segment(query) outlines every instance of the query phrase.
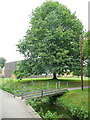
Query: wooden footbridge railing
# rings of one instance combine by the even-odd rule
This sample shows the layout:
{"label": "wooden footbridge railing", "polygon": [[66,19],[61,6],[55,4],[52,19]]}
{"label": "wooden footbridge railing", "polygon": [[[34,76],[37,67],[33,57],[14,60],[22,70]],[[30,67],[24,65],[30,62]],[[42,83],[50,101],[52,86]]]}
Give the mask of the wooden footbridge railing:
{"label": "wooden footbridge railing", "polygon": [[[14,98],[16,96],[20,96],[22,100],[23,99],[27,99],[36,98],[41,98],[49,96],[59,96],[63,94],[67,91],[69,90],[65,89],[49,89],[43,90],[29,91],[28,89],[26,90],[20,90],[22,91],[18,90],[20,91],[15,91]],[[20,92],[20,94],[18,94],[16,93]],[[27,91],[28,91],[28,92],[27,93]]]}
{"label": "wooden footbridge railing", "polygon": [[62,94],[68,90],[66,89],[61,89],[63,90],[56,89],[58,90],[54,89],[50,89],[46,90],[42,90],[29,92],[23,92],[23,95],[21,96],[23,100],[24,97],[24,99],[28,99],[29,97],[29,99],[32,98],[40,98],[50,96],[57,96]]}

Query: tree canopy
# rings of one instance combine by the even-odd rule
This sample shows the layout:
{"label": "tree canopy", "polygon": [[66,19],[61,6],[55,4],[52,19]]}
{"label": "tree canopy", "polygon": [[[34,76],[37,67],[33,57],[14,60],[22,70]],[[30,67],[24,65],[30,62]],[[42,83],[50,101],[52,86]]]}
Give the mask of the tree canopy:
{"label": "tree canopy", "polygon": [[6,59],[2,57],[0,57],[0,67],[3,68],[6,61]]}
{"label": "tree canopy", "polygon": [[90,55],[90,31],[86,32],[84,35],[83,46],[83,50],[84,60],[90,59],[89,57]]}
{"label": "tree canopy", "polygon": [[83,72],[85,76],[90,77],[90,31],[89,31],[84,34],[83,47],[83,54],[85,63],[83,67]]}
{"label": "tree canopy", "polygon": [[27,73],[36,74],[48,73],[61,74],[65,72],[72,71],[76,71],[77,68],[78,70],[79,64],[79,37],[83,32],[83,26],[79,19],[76,17],[75,13],[71,13],[69,9],[65,6],[54,1],[45,1],[41,6],[36,8],[32,13],[30,22],[30,26],[27,31],[26,34],[22,40],[20,40],[17,46],[20,53],[24,55],[25,59],[24,61],[27,61],[27,64],[24,65],[27,66]]}
{"label": "tree canopy", "polygon": [[6,59],[2,57],[0,57],[0,74],[2,70],[2,68],[3,68],[6,61]]}

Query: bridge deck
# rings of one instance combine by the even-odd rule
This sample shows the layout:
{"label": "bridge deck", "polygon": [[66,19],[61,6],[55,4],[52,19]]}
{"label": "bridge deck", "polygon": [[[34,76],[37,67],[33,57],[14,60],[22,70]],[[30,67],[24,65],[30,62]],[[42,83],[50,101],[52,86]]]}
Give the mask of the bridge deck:
{"label": "bridge deck", "polygon": [[27,99],[36,98],[40,98],[50,96],[58,96],[66,92],[68,90],[66,89],[48,89],[44,90],[32,91],[30,91],[26,92],[28,91],[22,91],[20,97],[21,95],[21,99]]}

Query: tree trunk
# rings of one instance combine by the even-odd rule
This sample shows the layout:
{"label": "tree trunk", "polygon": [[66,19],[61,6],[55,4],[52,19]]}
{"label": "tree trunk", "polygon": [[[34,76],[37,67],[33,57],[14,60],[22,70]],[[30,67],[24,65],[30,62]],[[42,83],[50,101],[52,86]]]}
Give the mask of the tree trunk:
{"label": "tree trunk", "polygon": [[53,79],[57,80],[56,73],[54,71],[53,76],[53,78],[51,79],[55,80]]}

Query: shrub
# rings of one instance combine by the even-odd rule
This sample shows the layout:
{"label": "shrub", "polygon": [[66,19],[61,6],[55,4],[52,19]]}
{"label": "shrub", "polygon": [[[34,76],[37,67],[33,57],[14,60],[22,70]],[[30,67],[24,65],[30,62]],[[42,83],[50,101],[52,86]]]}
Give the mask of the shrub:
{"label": "shrub", "polygon": [[14,85],[15,81],[12,79],[2,79],[1,83],[0,84],[0,88],[10,93],[14,94]]}
{"label": "shrub", "polygon": [[62,118],[62,115],[59,115],[58,117],[57,112],[52,113],[52,112],[48,110],[43,117],[43,119],[48,120],[53,120],[51,119],[57,120],[58,118]]}
{"label": "shrub", "polygon": [[48,110],[45,114],[44,118],[47,118],[45,119],[50,118],[48,119],[52,120],[53,117],[54,119],[54,114],[50,111]]}

